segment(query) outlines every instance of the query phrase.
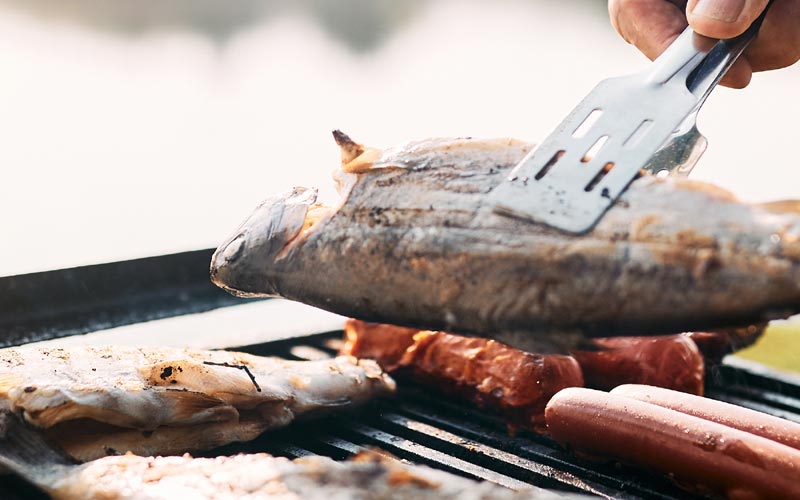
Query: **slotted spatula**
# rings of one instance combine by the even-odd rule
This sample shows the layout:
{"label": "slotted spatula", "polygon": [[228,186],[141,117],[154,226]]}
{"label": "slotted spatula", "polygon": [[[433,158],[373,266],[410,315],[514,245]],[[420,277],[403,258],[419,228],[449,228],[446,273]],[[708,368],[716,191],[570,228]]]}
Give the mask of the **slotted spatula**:
{"label": "slotted spatula", "polygon": [[604,80],[584,99],[544,141],[515,167],[508,178],[488,195],[495,212],[546,224],[568,232],[580,234],[589,231],[643,169],[656,173],[674,173],[687,175],[704,151],[707,142],[695,126],[697,113],[714,87],[756,35],[766,14],[766,10],[741,36],[727,40],[716,40],[704,37],[687,28],[645,72]]}

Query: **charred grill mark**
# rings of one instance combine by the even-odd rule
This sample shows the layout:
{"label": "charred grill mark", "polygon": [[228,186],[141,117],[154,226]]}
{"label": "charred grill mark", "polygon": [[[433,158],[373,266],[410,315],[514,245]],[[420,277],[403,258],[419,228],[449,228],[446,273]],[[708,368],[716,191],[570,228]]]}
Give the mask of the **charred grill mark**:
{"label": "charred grill mark", "polygon": [[244,371],[248,376],[251,380],[255,387],[257,392],[261,392],[261,389],[257,382],[255,377],[246,365],[243,364],[237,365],[226,363],[221,363],[206,361],[204,361],[203,364],[213,366],[217,366],[233,368],[239,369]]}
{"label": "charred grill mark", "polygon": [[382,213],[386,210],[382,207],[373,207],[369,212],[368,217],[369,215],[370,226],[375,225],[383,225],[389,223],[389,221],[386,217],[382,217]]}
{"label": "charred grill mark", "polygon": [[369,228],[374,228],[378,226],[408,229],[424,227],[434,227],[469,228],[475,221],[475,211],[456,210],[452,209],[444,210],[439,210],[431,204],[422,208],[403,208],[380,206],[359,207],[348,213],[352,225],[358,225],[362,224]]}

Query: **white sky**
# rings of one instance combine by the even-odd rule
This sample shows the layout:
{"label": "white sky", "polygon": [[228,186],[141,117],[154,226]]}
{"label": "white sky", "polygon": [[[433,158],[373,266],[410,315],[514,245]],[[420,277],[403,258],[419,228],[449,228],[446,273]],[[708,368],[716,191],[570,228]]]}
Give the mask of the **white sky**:
{"label": "white sky", "polygon": [[[0,7],[0,198],[0,276],[215,246],[265,197],[295,185],[318,186],[327,197],[334,195],[329,174],[339,159],[329,131],[338,127],[364,142],[381,147],[425,136],[512,136],[535,141],[544,137],[599,79],[643,69],[647,61],[624,42],[592,11],[578,10],[573,2],[520,1],[480,2],[445,0],[433,2],[375,51],[357,55],[330,37],[309,16],[287,13],[245,30],[221,45],[197,33],[173,31],[137,36],[120,36]],[[746,91],[717,90],[703,110],[700,127],[711,147],[692,176],[719,184],[752,201],[800,196],[800,168],[794,150],[798,140],[800,66],[758,76]]]}

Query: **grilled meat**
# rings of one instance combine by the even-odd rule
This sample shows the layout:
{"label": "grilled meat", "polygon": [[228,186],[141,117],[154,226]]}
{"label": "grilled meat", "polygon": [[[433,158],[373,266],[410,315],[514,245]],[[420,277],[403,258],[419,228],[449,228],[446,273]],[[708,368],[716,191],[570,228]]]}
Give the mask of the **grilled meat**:
{"label": "grilled meat", "polygon": [[699,398],[683,393],[661,388],[643,385],[623,385],[612,390],[611,394],[627,397],[671,409],[763,437],[790,447],[800,450],[800,423],[721,401],[705,398]]}
{"label": "grilled meat", "polygon": [[[553,397],[546,409],[547,425],[554,439],[579,454],[625,462],[654,469],[668,475],[680,485],[694,491],[734,499],[800,499],[800,451],[764,436],[780,435],[787,427],[778,422],[781,429],[766,430],[774,417],[749,415],[761,425],[740,421],[741,414],[728,418],[724,414],[728,409],[698,397],[678,393],[673,396],[664,396],[663,391],[656,388],[651,405],[646,386],[636,390],[636,399],[626,396],[630,389],[608,393],[588,389],[574,388],[565,389]],[[737,424],[744,424],[744,428],[756,428],[758,434],[741,430]]]}
{"label": "grilled meat", "polygon": [[576,350],[571,353],[577,360],[582,370],[586,383],[586,387],[605,390],[609,390],[620,385],[629,383],[644,384],[667,388],[698,395],[703,395],[705,367],[704,360],[696,344],[688,337],[681,335],[650,337],[615,337],[594,339],[595,350]]}
{"label": "grilled meat", "polygon": [[350,319],[346,325],[346,342],[342,352],[361,357],[374,359],[390,373],[436,389],[448,395],[469,401],[480,407],[499,412],[504,416],[511,432],[522,429],[545,432],[544,409],[550,398],[562,388],[583,385],[583,378],[577,362],[570,356],[551,354],[546,355],[523,352],[492,340],[431,331],[421,331],[387,325],[372,324]]}
{"label": "grilled meat", "polygon": [[693,334],[647,337],[621,337],[593,339],[593,350],[574,350],[571,356],[528,353],[489,339],[365,322],[351,319],[345,324],[345,341],[341,353],[375,360],[383,369],[402,380],[409,380],[503,415],[511,431],[522,429],[545,433],[544,408],[550,398],[562,388],[580,386],[609,390],[623,384],[647,384],[698,395],[703,395],[705,359],[692,339],[700,338],[713,354],[720,353],[731,332],[709,332]]}
{"label": "grilled meat", "polygon": [[36,482],[55,498],[61,500],[84,499],[157,499],[172,500],[180,498],[202,499],[303,500],[357,499],[370,500],[454,499],[475,500],[510,500],[537,499],[546,500],[587,498],[579,495],[561,495],[534,488],[529,491],[516,492],[490,483],[481,483],[422,466],[409,466],[373,453],[363,453],[351,461],[338,462],[322,457],[309,457],[292,460],[260,454],[210,458],[174,457],[141,457],[130,454],[103,458],[78,467],[65,467],[40,475]]}
{"label": "grilled meat", "polygon": [[297,418],[314,416],[340,410],[392,391],[395,383],[372,361],[359,361],[351,357],[305,362],[259,357],[243,353],[158,347],[144,348],[103,347],[41,348],[21,347],[0,350],[0,408],[18,414],[28,423],[40,429],[79,461],[130,450],[139,454],[173,454],[216,447],[230,442],[253,439],[267,429],[284,427]]}
{"label": "grilled meat", "polygon": [[758,205],[743,203],[716,186],[684,179],[647,176],[637,179],[590,233],[578,237],[548,227],[494,214],[486,196],[533,146],[517,140],[430,139],[380,151],[363,147],[339,132],[335,135],[342,148],[343,164],[336,177],[342,199],[335,207],[318,204],[316,190],[301,188],[268,199],[217,249],[211,264],[212,281],[235,294],[280,296],[360,319],[491,337],[531,352],[574,346],[583,336],[654,335],[746,324],[798,312],[800,304],[800,203],[788,202]]}
{"label": "grilled meat", "polygon": [[122,456],[104,457],[83,465],[76,465],[31,427],[22,423],[16,415],[3,412],[0,416],[0,466],[21,476],[58,499],[196,499],[273,499],[277,500],[322,499],[454,499],[573,499],[586,498],[579,495],[557,494],[532,486],[526,491],[516,492],[488,483],[480,483],[421,466],[402,465],[386,454],[364,451],[349,461],[340,463],[321,457],[301,458],[293,461],[264,454],[193,458],[188,455],[169,457],[141,457],[129,453]]}

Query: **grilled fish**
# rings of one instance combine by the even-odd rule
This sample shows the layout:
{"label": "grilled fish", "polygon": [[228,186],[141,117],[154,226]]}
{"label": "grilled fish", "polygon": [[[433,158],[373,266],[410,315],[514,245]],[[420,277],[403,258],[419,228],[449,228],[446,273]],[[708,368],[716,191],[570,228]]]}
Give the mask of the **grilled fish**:
{"label": "grilled fish", "polygon": [[268,429],[284,427],[297,418],[314,416],[344,409],[393,390],[395,382],[373,362],[345,356],[322,361],[291,361],[226,351],[209,351],[162,347],[140,348],[109,346],[102,347],[40,348],[25,347],[0,349],[0,409],[20,416],[25,422],[39,429],[75,459],[82,461],[127,451],[145,455],[174,454],[216,447],[230,442],[250,440]]}
{"label": "grilled fish", "polygon": [[409,466],[371,452],[365,452],[346,462],[337,462],[325,457],[307,457],[293,460],[262,454],[225,456],[213,458],[171,457],[143,457],[127,454],[123,456],[107,457],[79,466],[26,470],[25,475],[58,500],[124,499],[171,500],[180,498],[203,499],[302,500],[357,499],[372,500],[460,499],[469,500],[547,500],[588,498],[581,495],[558,494],[535,488],[517,492],[486,482],[481,483],[422,466]]}
{"label": "grilled fish", "polygon": [[317,202],[317,190],[299,187],[268,199],[215,251],[211,265],[212,282],[239,296],[280,296],[363,320],[492,337],[527,351],[544,352],[549,345],[563,351],[587,336],[654,335],[750,324],[800,311],[800,200],[751,205],[712,185],[680,178],[640,177],[589,234],[576,236],[534,223],[495,214],[486,197],[533,146],[517,140],[429,139],[383,150],[365,148],[340,132],[334,134],[342,149],[342,166],[335,174],[341,200],[330,207]]}
{"label": "grilled fish", "polygon": [[305,457],[292,461],[263,454],[193,458],[189,455],[166,457],[142,457],[130,453],[120,456],[104,457],[82,465],[75,464],[31,427],[22,423],[17,415],[0,412],[0,467],[19,475],[57,499],[103,499],[240,499],[320,500],[357,498],[366,500],[455,499],[477,500],[490,499],[534,499],[547,500],[588,498],[581,495],[549,492],[534,486],[517,492],[485,482],[480,483],[426,467],[403,465],[385,453],[363,451],[347,462],[337,462],[324,457]]}

